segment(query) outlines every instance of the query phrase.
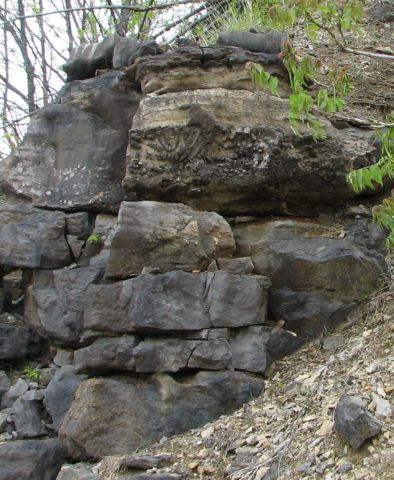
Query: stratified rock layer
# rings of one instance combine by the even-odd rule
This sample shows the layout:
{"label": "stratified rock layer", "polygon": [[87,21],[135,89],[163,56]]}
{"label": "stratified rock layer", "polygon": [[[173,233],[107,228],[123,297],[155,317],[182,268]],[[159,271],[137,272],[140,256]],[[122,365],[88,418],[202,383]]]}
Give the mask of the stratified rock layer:
{"label": "stratified rock layer", "polygon": [[292,213],[305,214],[316,213],[321,205],[338,203],[355,195],[347,183],[345,174],[352,169],[370,164],[377,160],[379,153],[370,140],[370,134],[351,129],[339,131],[323,120],[328,139],[316,143],[308,132],[301,130],[301,136],[295,136],[290,127],[288,119],[289,109],[287,100],[262,93],[218,88],[214,89],[187,91],[144,98],[134,118],[129,143],[126,177],[123,182],[130,199],[146,199],[182,202],[197,208],[225,213]]}
{"label": "stratified rock layer", "polygon": [[[279,320],[284,320],[287,329],[294,331],[305,338],[313,338],[326,328],[330,329],[343,319],[354,305],[378,288],[381,276],[387,270],[382,251],[384,235],[380,228],[371,224],[369,220],[360,220],[344,227],[297,220],[265,220],[234,228],[238,254],[251,256],[257,273],[269,276],[272,282],[269,300],[270,312]],[[363,234],[368,235],[368,241],[363,241]],[[361,233],[355,235],[356,230]]]}
{"label": "stratified rock layer", "polygon": [[111,244],[110,255],[106,271],[106,277],[119,279],[140,273],[144,267],[156,267],[162,272],[173,270],[191,271],[196,270],[205,270],[213,258],[224,256],[231,256],[235,248],[232,231],[229,225],[221,216],[214,212],[197,212],[184,205],[143,201],[141,202],[123,202],[119,212],[118,225]]}
{"label": "stratified rock layer", "polygon": [[88,457],[97,457],[114,454],[125,454],[145,444],[160,440],[164,436],[170,436],[183,431],[203,425],[223,414],[231,412],[260,393],[262,389],[262,380],[245,373],[244,372],[203,372],[177,380],[165,374],[158,374],[140,379],[100,378],[87,380],[81,384],[76,393],[75,399],[62,425],[60,433],[62,441],[67,445],[69,453],[75,458]]}

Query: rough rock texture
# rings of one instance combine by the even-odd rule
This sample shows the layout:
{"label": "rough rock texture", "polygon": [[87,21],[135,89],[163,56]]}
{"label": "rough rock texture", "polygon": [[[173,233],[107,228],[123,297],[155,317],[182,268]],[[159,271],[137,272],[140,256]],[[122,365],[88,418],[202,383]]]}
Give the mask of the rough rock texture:
{"label": "rough rock texture", "polygon": [[235,248],[233,236],[230,226],[221,216],[213,212],[195,212],[189,207],[179,204],[169,204],[147,201],[140,202],[123,202],[119,211],[118,226],[111,244],[110,255],[106,271],[106,278],[124,278],[141,272],[144,267],[157,267],[163,272],[174,270],[182,270],[189,271],[206,269],[212,259],[219,256],[231,256]]}
{"label": "rough rock texture", "polygon": [[137,60],[133,66],[127,69],[127,78],[135,81],[140,84],[143,92],[159,94],[177,92],[183,92],[187,90],[222,88],[234,90],[255,90],[249,71],[245,66],[249,61],[263,66],[265,70],[279,79],[279,89],[282,94],[289,94],[289,82],[288,73],[283,64],[282,60],[276,55],[264,53],[252,53],[241,48],[215,45],[206,47],[192,46],[182,47],[176,50],[152,57],[147,56]]}
{"label": "rough rock texture", "polygon": [[245,327],[247,328],[238,329],[233,338],[230,339],[230,344],[233,357],[232,364],[235,369],[259,373],[263,373],[271,362],[269,355],[266,350],[266,346],[270,333],[270,329],[266,327],[258,326]]}
{"label": "rough rock texture", "polygon": [[78,465],[63,465],[56,479],[57,480],[100,480],[99,476],[86,469],[82,467]]}
{"label": "rough rock texture", "polygon": [[204,424],[221,415],[232,411],[262,391],[262,380],[240,372],[201,372],[178,382],[166,374],[157,374],[144,380],[101,378],[87,380],[80,385],[71,408],[64,420],[60,434],[72,458],[89,457],[96,457],[112,454],[125,454],[146,443],[157,441],[164,436],[169,436]]}
{"label": "rough rock texture", "polygon": [[10,415],[10,419],[14,425],[19,438],[31,438],[46,435],[47,430],[42,420],[41,415],[43,394],[42,390],[30,390],[17,399],[12,406],[12,409]]}
{"label": "rough rock texture", "polygon": [[378,159],[379,151],[372,143],[371,134],[352,129],[337,130],[325,122],[328,139],[315,143],[308,132],[304,132],[300,138],[293,134],[288,123],[288,101],[260,92],[218,89],[188,91],[144,98],[134,119],[130,136],[126,176],[123,182],[130,199],[170,200],[184,203],[200,209],[229,213],[259,212],[272,214],[274,212],[303,214],[318,213],[319,205],[336,204],[355,195],[347,183],[345,174],[352,169],[370,164]]}
{"label": "rough rock texture", "polygon": [[[71,260],[69,249],[65,239],[65,214],[61,212],[40,210],[23,203],[0,203],[0,264],[7,265],[14,267],[41,268],[58,268],[67,265]],[[7,176],[12,176],[16,170],[9,170]]]}
{"label": "rough rock texture", "polygon": [[1,403],[2,396],[8,391],[11,386],[9,379],[5,371],[1,370],[0,371],[0,401]]}
{"label": "rough rock texture", "polygon": [[66,457],[66,452],[56,439],[50,439],[46,440],[21,440],[10,442],[0,443],[0,480],[55,480],[59,470]]}
{"label": "rough rock texture", "polygon": [[376,237],[370,235],[368,242],[364,243],[362,236],[358,236],[357,243],[351,233],[356,227],[329,226],[315,222],[294,220],[270,220],[257,222],[235,228],[234,233],[237,244],[237,254],[251,256],[257,273],[268,276],[272,282],[269,300],[269,310],[279,320],[284,320],[286,328],[306,338],[311,338],[322,332],[324,328],[331,328],[346,316],[355,303],[374,291],[380,285],[381,275],[387,270],[381,250],[383,243],[383,234],[377,226],[371,227],[370,222],[361,220],[361,225],[367,232],[372,228]]}
{"label": "rough rock texture", "polygon": [[92,267],[58,270],[50,271],[35,271],[30,285],[27,290],[25,305],[25,321],[32,327],[38,330],[41,335],[55,342],[68,345],[78,345],[82,326],[82,318],[86,292],[89,285],[98,281],[102,278],[103,272],[100,268]]}
{"label": "rough rock texture", "polygon": [[119,38],[117,35],[112,35],[103,39],[101,42],[89,44],[82,44],[72,49],[70,58],[63,67],[63,69],[67,74],[67,81],[82,80],[90,78],[95,76],[96,70],[100,69],[111,68],[113,55],[115,46]]}
{"label": "rough rock texture", "polygon": [[139,96],[133,92],[125,91],[117,87],[117,75],[113,73],[83,82],[74,82],[64,89],[59,99],[60,104],[53,104],[37,112],[32,119],[21,146],[2,163],[0,169],[0,185],[5,192],[14,192],[32,200],[34,204],[46,207],[66,209],[91,208],[106,210],[116,210],[123,196],[121,184],[124,174],[124,166],[127,141],[127,132],[133,115],[138,105]]}
{"label": "rough rock texture", "polygon": [[4,314],[0,316],[0,360],[12,360],[24,358],[27,356],[28,351],[29,333],[29,329],[20,322],[10,322],[9,319],[15,320],[10,314]]}
{"label": "rough rock texture", "polygon": [[137,58],[145,56],[152,56],[159,53],[159,48],[157,44],[154,40],[143,42],[138,42],[135,38],[127,37],[117,39],[117,41],[114,49],[112,62],[113,64],[113,68],[118,69],[132,64]]}
{"label": "rough rock texture", "polygon": [[20,377],[9,389],[2,397],[1,408],[11,407],[16,400],[23,395],[28,391],[28,386],[26,382]]}
{"label": "rough rock texture", "polygon": [[89,371],[96,372],[112,370],[135,370],[134,350],[138,342],[138,338],[133,336],[126,336],[118,338],[105,338],[96,340],[93,344],[85,348],[75,351],[74,358],[77,371]]}
{"label": "rough rock texture", "polygon": [[353,448],[358,449],[368,439],[375,436],[381,431],[382,427],[381,423],[370,413],[361,398],[356,396],[343,395],[340,400],[335,410],[334,417],[334,425],[336,430]]}
{"label": "rough rock texture", "polygon": [[86,375],[77,374],[75,367],[71,365],[67,365],[57,370],[54,376],[46,388],[44,396],[44,404],[46,409],[52,418],[52,428],[58,430],[63,420],[64,416],[69,409],[75,392],[80,383],[87,378]]}
{"label": "rough rock texture", "polygon": [[259,33],[240,31],[233,31],[229,32],[225,32],[220,34],[217,40],[218,45],[224,45],[237,46],[252,52],[261,52],[275,54],[281,53],[284,42],[289,38],[284,34],[277,32]]}
{"label": "rough rock texture", "polygon": [[69,235],[75,236],[81,239],[86,239],[89,235],[89,216],[87,212],[79,212],[77,213],[73,213],[66,215],[66,233]]}
{"label": "rough rock texture", "polygon": [[232,275],[225,272],[202,273],[196,274],[177,271],[159,275],[141,275],[135,278],[106,285],[91,285],[86,294],[86,302],[83,322],[85,329],[112,333],[190,331],[213,327],[237,327],[265,323],[267,289],[270,284],[266,277]]}

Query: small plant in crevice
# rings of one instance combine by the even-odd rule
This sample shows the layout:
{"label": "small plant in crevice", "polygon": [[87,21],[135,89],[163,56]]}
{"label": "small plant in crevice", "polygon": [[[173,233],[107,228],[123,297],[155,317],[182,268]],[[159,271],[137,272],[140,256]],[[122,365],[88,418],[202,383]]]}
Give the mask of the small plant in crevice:
{"label": "small plant in crevice", "polygon": [[87,242],[88,243],[95,245],[98,245],[102,243],[102,239],[99,233],[93,233],[88,237]]}
{"label": "small plant in crevice", "polygon": [[42,376],[40,372],[37,369],[30,366],[28,366],[24,368],[23,372],[27,379],[33,382],[35,382],[39,383],[41,380]]}

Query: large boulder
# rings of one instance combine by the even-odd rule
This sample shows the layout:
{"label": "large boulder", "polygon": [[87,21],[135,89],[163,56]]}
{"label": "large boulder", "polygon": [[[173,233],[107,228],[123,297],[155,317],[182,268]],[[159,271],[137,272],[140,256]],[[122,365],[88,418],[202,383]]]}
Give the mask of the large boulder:
{"label": "large boulder", "polygon": [[22,440],[0,443],[0,480],[55,480],[58,472],[62,464],[66,458],[66,452],[56,439],[49,439],[45,440]]}
{"label": "large boulder", "polygon": [[184,47],[155,56],[146,56],[137,60],[134,65],[126,70],[127,78],[135,81],[141,85],[142,92],[160,94],[200,89],[224,88],[234,90],[248,90],[252,91],[256,88],[253,83],[249,68],[245,68],[249,62],[261,65],[268,72],[279,79],[279,89],[282,94],[287,95],[289,91],[289,80],[288,73],[281,60],[277,55],[264,53],[255,53],[236,47],[212,45],[207,47],[193,45]]}
{"label": "large boulder", "polygon": [[100,281],[103,276],[103,270],[95,267],[85,267],[87,268],[53,270],[53,271],[36,270],[33,274],[31,283],[27,289],[25,303],[25,320],[27,324],[38,331],[43,336],[58,344],[78,345],[83,324],[83,313],[86,292],[89,285]]}
{"label": "large boulder", "polygon": [[[37,268],[58,268],[67,265],[71,260],[68,244],[65,239],[65,213],[57,211],[44,211],[23,203],[0,203],[0,264],[16,267]],[[10,178],[17,171],[9,169],[7,174]]]}
{"label": "large boulder", "polygon": [[118,226],[111,244],[110,255],[106,270],[106,277],[113,279],[125,278],[131,275],[140,273],[144,267],[157,267],[162,272],[173,270],[182,270],[189,271],[206,269],[213,258],[224,256],[232,256],[235,246],[232,231],[229,225],[221,216],[214,212],[195,212],[190,207],[180,204],[163,203],[148,201],[140,202],[123,202],[119,211]]}
{"label": "large boulder", "polygon": [[121,184],[124,175],[127,134],[133,114],[138,106],[140,95],[124,86],[118,86],[118,73],[112,72],[90,80],[73,82],[65,87],[59,95],[57,102],[38,111],[33,117],[21,145],[0,165],[0,186],[6,192],[14,192],[32,201],[35,205],[66,210],[84,209],[117,210],[123,195]]}
{"label": "large boulder", "polygon": [[[383,252],[384,236],[379,227],[372,225],[369,220],[360,220],[351,225],[346,226],[326,224],[304,220],[264,220],[238,226],[234,230],[237,246],[237,252],[241,255],[251,256],[257,273],[269,276],[272,284],[269,296],[270,312],[279,320],[284,320],[286,328],[307,339],[316,336],[326,329],[330,329],[343,319],[355,304],[377,289],[386,270]],[[362,234],[355,236],[354,232],[360,229],[369,233],[364,243]]]}
{"label": "large boulder", "polygon": [[267,277],[234,275],[221,271],[210,273],[190,273],[177,271],[159,275],[144,274],[128,280],[111,284],[91,285],[86,292],[86,301],[83,321],[85,329],[116,334],[135,332],[149,332],[164,333],[173,331],[184,332],[199,330],[212,327],[237,327],[264,323],[266,316],[266,303],[267,293],[270,283]]}
{"label": "large boulder", "polygon": [[337,130],[324,120],[327,137],[325,141],[315,142],[310,132],[301,128],[301,136],[294,135],[289,124],[289,105],[287,100],[262,93],[218,88],[174,93],[144,98],[134,118],[129,143],[126,176],[123,183],[129,198],[182,202],[196,208],[229,214],[242,213],[257,213],[307,214],[320,212],[322,205],[333,205],[355,196],[346,179],[346,173],[352,169],[368,165],[379,160],[379,151],[372,141],[372,134],[354,129]]}
{"label": "large boulder", "polygon": [[98,378],[85,381],[79,387],[72,405],[62,424],[60,435],[70,454],[74,458],[91,457],[95,458],[107,455],[117,455],[126,454],[139,447],[159,440],[164,436],[171,436],[191,428],[197,428],[224,414],[231,412],[260,393],[263,386],[262,380],[241,372],[227,372],[203,372],[177,380],[165,374],[156,374],[151,377],[134,379]]}

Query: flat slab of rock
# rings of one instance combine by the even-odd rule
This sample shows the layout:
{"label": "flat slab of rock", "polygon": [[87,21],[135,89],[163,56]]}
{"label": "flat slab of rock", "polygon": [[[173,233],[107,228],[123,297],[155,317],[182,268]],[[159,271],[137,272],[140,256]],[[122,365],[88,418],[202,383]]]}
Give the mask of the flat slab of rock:
{"label": "flat slab of rock", "polygon": [[308,131],[302,131],[301,139],[292,133],[288,119],[289,108],[287,100],[263,93],[218,88],[172,93],[144,98],[135,116],[130,134],[126,175],[123,183],[129,198],[181,202],[196,208],[230,214],[260,213],[305,214],[318,213],[320,205],[335,204],[355,196],[346,181],[346,173],[352,169],[375,163],[380,156],[370,134],[353,129],[337,130],[322,119],[326,129],[327,139],[316,143]]}
{"label": "flat slab of rock", "polygon": [[279,88],[282,94],[289,93],[289,82],[288,73],[283,64],[282,60],[275,54],[259,53],[254,53],[235,46],[225,46],[214,45],[206,47],[187,46],[160,55],[143,57],[137,60],[134,65],[126,70],[127,75],[140,83],[142,92],[159,94],[175,92],[182,92],[188,90],[222,88],[234,90],[248,90],[253,91],[255,88],[249,70],[245,68],[245,63],[252,62],[262,65],[265,70],[279,79]]}
{"label": "flat slab of rock", "polygon": [[27,356],[29,339],[29,329],[24,325],[10,323],[6,322],[9,317],[13,318],[12,316],[5,314],[0,316],[0,360],[12,360],[24,358]]}
{"label": "flat slab of rock", "polygon": [[295,220],[279,220],[259,221],[234,228],[234,234],[237,245],[237,254],[251,256],[256,273],[269,276],[272,282],[269,298],[270,308],[277,320],[285,320],[285,329],[293,331],[305,338],[312,338],[320,334],[324,328],[332,328],[346,316],[356,303],[379,288],[381,276],[387,269],[381,249],[384,243],[384,236],[382,231],[368,220],[355,221],[367,234],[355,235],[353,231],[361,229],[354,226],[335,227],[316,222]]}
{"label": "flat slab of rock", "polygon": [[[37,268],[60,268],[71,262],[69,248],[65,238],[65,213],[57,211],[46,211],[34,208],[26,204],[12,204],[2,203],[0,207],[0,264],[16,267]],[[7,174],[11,175],[15,170],[10,169]]]}
{"label": "flat slab of rock", "polygon": [[121,334],[133,332],[149,332],[190,331],[216,327],[237,327],[264,323],[267,305],[266,300],[270,283],[268,277],[233,275],[223,272],[188,273],[179,271],[158,275],[141,275],[135,278],[111,284],[91,285],[86,292],[86,301],[84,313],[84,329]]}
{"label": "flat slab of rock", "polygon": [[144,267],[157,267],[162,272],[173,270],[205,270],[213,258],[220,256],[231,256],[235,248],[232,232],[227,222],[219,215],[213,212],[195,212],[190,207],[180,204],[174,204],[145,201],[139,202],[123,202],[119,212],[118,225],[111,244],[110,254],[106,271],[106,277],[119,279],[140,273]]}
{"label": "flat slab of rock", "polygon": [[56,439],[49,439],[47,440],[22,440],[0,443],[0,480],[55,480],[58,472],[66,457],[66,451]]}
{"label": "flat slab of rock", "polygon": [[230,413],[260,393],[263,387],[262,380],[241,372],[201,372],[178,381],[165,374],[159,374],[143,379],[132,379],[98,378],[88,380],[82,383],[77,391],[71,408],[63,421],[60,433],[61,438],[73,459],[86,456],[95,458],[107,455],[119,455],[126,454],[140,446],[157,441],[163,436],[169,436],[201,426],[226,413]]}
{"label": "flat slab of rock", "polygon": [[361,448],[365,441],[379,434],[382,428],[382,424],[370,413],[361,398],[355,396],[343,395],[340,400],[334,412],[334,425],[335,429],[341,436],[345,440],[355,449]]}
{"label": "flat slab of rock", "polygon": [[78,465],[63,465],[56,479],[57,480],[100,480],[99,476],[87,469],[82,467]]}

